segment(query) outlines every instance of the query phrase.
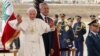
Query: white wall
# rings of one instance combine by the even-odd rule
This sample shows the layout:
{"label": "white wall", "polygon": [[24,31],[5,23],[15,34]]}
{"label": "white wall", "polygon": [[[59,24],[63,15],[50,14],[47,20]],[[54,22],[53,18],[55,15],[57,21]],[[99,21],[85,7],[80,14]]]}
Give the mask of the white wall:
{"label": "white wall", "polygon": [[29,2],[34,0],[22,0],[21,2],[23,3],[24,2]]}
{"label": "white wall", "polygon": [[96,0],[98,4],[99,1],[100,3],[100,0]]}

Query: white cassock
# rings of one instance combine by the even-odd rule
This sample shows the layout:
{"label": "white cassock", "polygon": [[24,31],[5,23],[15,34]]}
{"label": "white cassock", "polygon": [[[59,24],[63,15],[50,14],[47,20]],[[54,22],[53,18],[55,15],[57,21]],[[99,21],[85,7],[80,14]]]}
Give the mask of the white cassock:
{"label": "white cassock", "polygon": [[16,25],[14,21],[11,21],[9,22],[10,26],[11,26],[16,29],[18,30],[22,30],[21,31],[20,35],[24,35],[19,37],[24,39],[22,40],[21,41],[21,46],[18,52],[18,56],[45,56],[44,43],[43,44],[42,34],[50,31],[50,29],[49,25],[40,19],[39,19],[35,18],[37,19],[27,21],[23,21],[19,26],[15,27],[15,25]]}

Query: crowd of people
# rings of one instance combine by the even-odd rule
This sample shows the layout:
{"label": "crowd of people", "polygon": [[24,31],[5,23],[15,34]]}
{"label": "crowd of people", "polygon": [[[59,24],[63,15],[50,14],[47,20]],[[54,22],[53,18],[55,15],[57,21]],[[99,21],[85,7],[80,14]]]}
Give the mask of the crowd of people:
{"label": "crowd of people", "polygon": [[[18,56],[69,56],[71,55],[71,51],[73,51],[70,49],[75,49],[76,53],[75,51],[75,56],[85,56],[83,55],[84,47],[84,33],[85,35],[87,31],[86,28],[86,24],[81,20],[82,18],[82,16],[78,15],[73,18],[73,17],[66,18],[66,15],[63,13],[59,15],[56,14],[54,20],[53,19],[49,17],[49,7],[47,3],[40,3],[39,5],[40,13],[37,17],[37,11],[34,7],[30,7],[27,11],[28,18],[27,21],[23,21],[21,16],[19,15],[17,15],[17,19],[15,20],[9,21],[10,26],[18,31],[15,32],[21,34],[15,38],[14,40],[15,44],[17,39],[18,41],[18,43],[17,44],[19,43],[19,38],[23,38],[23,40],[20,40],[20,45],[17,45],[17,46],[16,49],[20,49],[18,51]],[[100,27],[99,18],[98,18],[94,15],[90,15],[90,19],[91,19],[90,23],[88,24],[89,28],[88,35],[85,42],[86,42],[88,54],[88,56],[100,56]],[[74,22],[73,24],[74,20],[76,20],[75,24]],[[12,45],[11,43],[11,48],[9,49],[12,49]],[[19,36],[21,35],[23,35],[24,36]]]}

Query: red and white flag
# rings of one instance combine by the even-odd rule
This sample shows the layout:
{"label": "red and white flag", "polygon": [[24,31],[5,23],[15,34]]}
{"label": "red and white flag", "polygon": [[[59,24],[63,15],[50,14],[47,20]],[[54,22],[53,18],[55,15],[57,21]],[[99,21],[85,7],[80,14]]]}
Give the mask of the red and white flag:
{"label": "red and white flag", "polygon": [[10,41],[11,37],[12,39],[14,34],[15,34],[16,30],[11,27],[8,23],[10,21],[16,19],[15,15],[14,14],[13,6],[11,2],[11,0],[2,0],[2,19],[5,23],[6,24],[2,23],[4,24],[3,33],[2,31],[2,36],[1,40],[4,47],[6,47]]}

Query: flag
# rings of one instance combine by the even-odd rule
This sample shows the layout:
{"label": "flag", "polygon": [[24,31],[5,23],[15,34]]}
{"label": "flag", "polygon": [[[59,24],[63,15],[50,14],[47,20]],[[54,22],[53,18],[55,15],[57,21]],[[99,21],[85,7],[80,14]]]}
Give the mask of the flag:
{"label": "flag", "polygon": [[3,33],[2,31],[2,35],[1,40],[4,47],[6,47],[6,45],[7,45],[9,41],[13,36],[16,31],[16,30],[11,27],[8,23],[10,21],[16,19],[16,18],[14,14],[13,6],[11,2],[11,0],[2,0],[2,19],[5,23]]}

